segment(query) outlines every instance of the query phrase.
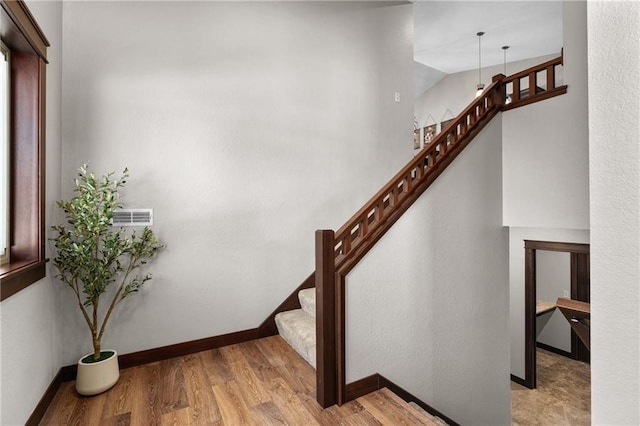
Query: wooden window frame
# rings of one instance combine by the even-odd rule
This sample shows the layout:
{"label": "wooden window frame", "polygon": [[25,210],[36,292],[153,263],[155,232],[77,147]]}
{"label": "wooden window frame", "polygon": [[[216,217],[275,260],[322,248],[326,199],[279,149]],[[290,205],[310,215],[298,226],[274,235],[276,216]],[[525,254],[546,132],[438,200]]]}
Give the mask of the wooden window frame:
{"label": "wooden window frame", "polygon": [[0,302],[45,277],[45,128],[47,47],[49,43],[24,2],[20,0],[0,0],[0,36],[3,42],[11,51],[10,146],[10,181],[9,185],[10,217],[9,233],[10,239],[10,262],[0,266]]}
{"label": "wooden window frame", "polygon": [[9,218],[8,209],[9,203],[8,194],[9,188],[8,184],[9,180],[9,123],[10,99],[9,97],[11,92],[10,83],[10,50],[0,39],[0,65],[2,69],[1,73],[7,77],[0,82],[3,86],[0,92],[0,103],[2,104],[0,120],[2,123],[2,135],[0,135],[3,141],[0,147],[0,158],[2,174],[0,178],[0,226],[4,228],[2,233],[2,237],[0,243],[3,247],[0,257],[0,266],[9,262],[9,249],[8,245],[9,239]]}

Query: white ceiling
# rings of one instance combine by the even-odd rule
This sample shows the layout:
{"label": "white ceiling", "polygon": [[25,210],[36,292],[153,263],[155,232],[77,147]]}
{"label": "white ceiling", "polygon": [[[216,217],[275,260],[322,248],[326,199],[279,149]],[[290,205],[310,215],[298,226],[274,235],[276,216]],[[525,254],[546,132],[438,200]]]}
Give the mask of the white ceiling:
{"label": "white ceiling", "polygon": [[502,47],[508,44],[507,61],[511,62],[560,52],[563,43],[562,22],[562,2],[556,1],[444,1],[418,0],[414,3],[414,59],[416,63],[416,93],[421,93],[444,76],[449,74],[478,68],[478,38],[476,33],[480,31],[486,32],[481,38],[482,67],[502,64],[504,59]]}

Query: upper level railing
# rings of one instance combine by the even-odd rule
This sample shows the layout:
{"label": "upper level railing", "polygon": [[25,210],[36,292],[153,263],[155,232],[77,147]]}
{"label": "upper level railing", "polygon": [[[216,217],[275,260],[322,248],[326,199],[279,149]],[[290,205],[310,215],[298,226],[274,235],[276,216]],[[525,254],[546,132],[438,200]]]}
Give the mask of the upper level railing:
{"label": "upper level railing", "polygon": [[501,79],[504,90],[504,103],[503,110],[508,110],[546,99],[566,93],[567,89],[566,85],[557,85],[563,78],[563,53],[559,57],[507,77],[501,74],[493,77]]}
{"label": "upper level railing", "polygon": [[[316,231],[316,273],[317,396],[318,402],[324,407],[345,402],[355,394],[346,390],[345,375],[345,277],[376,243],[498,112],[566,93],[567,85],[556,87],[556,68],[562,64],[562,56],[508,77],[501,74],[494,76],[492,84],[461,113],[454,119],[379,191],[337,231],[327,230]],[[527,88],[537,88],[531,92]]]}

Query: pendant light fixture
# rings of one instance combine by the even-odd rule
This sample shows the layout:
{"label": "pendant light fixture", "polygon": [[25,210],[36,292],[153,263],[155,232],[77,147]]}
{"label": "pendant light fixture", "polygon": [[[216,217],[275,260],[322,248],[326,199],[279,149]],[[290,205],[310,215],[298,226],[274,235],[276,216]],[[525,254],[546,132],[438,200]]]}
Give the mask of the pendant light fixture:
{"label": "pendant light fixture", "polygon": [[[504,69],[503,73],[506,77],[508,74],[507,75],[507,70],[506,63],[507,63],[506,58],[507,50],[511,46],[502,46],[503,52],[504,62]],[[505,104],[509,104],[512,102],[512,98],[510,94],[506,94],[505,103]],[[506,85],[505,87],[505,92],[506,90]]]}
{"label": "pendant light fixture", "polygon": [[478,55],[479,59],[478,74],[479,72],[479,81],[477,86],[476,95],[474,96],[478,97],[483,93],[484,89],[484,84],[482,83],[481,72],[481,37],[486,33],[482,32],[477,32],[478,39],[479,53]]}

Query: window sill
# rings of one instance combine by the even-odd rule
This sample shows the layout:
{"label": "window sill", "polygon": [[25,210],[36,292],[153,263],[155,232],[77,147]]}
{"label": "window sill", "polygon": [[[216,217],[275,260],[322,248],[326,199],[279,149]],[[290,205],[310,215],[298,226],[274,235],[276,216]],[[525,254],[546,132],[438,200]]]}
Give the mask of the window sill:
{"label": "window sill", "polygon": [[0,302],[15,294],[32,284],[40,280],[46,276],[45,264],[47,260],[32,260],[28,261],[13,262],[0,267]]}

